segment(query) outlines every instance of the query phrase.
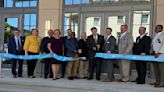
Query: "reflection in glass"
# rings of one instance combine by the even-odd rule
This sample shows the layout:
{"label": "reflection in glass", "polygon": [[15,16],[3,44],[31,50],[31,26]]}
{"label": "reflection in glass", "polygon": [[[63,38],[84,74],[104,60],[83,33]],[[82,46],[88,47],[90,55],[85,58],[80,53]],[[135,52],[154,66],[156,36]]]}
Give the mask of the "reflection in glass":
{"label": "reflection in glass", "polygon": [[69,5],[73,4],[73,0],[65,0],[65,5]]}
{"label": "reflection in glass", "polygon": [[27,32],[25,31],[30,31],[31,29],[36,28],[37,19],[37,15],[35,14],[24,14],[24,31]]}
{"label": "reflection in glass", "polygon": [[146,27],[147,31],[146,30],[147,35],[149,35],[150,29],[150,11],[134,11],[133,17],[134,15],[133,22],[133,37],[135,42],[136,39],[139,35],[139,27],[142,26]]}
{"label": "reflection in glass", "polygon": [[13,0],[4,0],[4,7],[13,7]]}
{"label": "reflection in glass", "polygon": [[78,35],[79,25],[78,26],[79,20],[79,14],[77,13],[65,13],[64,22],[64,34],[66,37],[67,33],[67,29],[70,29],[71,27],[72,31],[76,32],[75,33],[77,38]]}
{"label": "reflection in glass", "polygon": [[114,36],[117,38],[118,38],[120,31],[120,26],[124,24],[125,24],[125,16],[109,16],[108,19],[108,27],[112,28],[113,29],[112,34]]}
{"label": "reflection in glass", "polygon": [[85,24],[86,22],[85,27],[85,31],[87,35],[88,36],[92,34],[90,29],[93,27],[96,27],[97,29],[97,31],[100,35],[101,25],[101,17],[88,17],[84,20],[86,21]]}

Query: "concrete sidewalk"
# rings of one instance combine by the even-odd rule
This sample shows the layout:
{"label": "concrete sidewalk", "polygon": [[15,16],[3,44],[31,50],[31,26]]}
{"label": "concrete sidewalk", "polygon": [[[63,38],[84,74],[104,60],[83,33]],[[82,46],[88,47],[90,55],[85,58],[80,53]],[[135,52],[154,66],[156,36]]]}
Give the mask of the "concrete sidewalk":
{"label": "concrete sidewalk", "polygon": [[[29,89],[27,90],[32,90],[27,92],[51,92],[52,90],[58,90],[60,91],[52,91],[54,92],[89,92],[164,92],[164,88],[154,88],[154,87],[147,84],[143,85],[137,85],[134,83],[128,82],[130,83],[117,83],[119,82],[106,83],[99,81],[93,80],[87,81],[89,80],[80,79],[71,81],[66,79],[62,79],[56,80],[55,81],[51,79],[35,78],[36,79],[22,78],[17,78],[5,77],[0,79],[0,92],[3,92],[2,89],[5,90],[3,89],[9,90],[8,88],[11,88],[19,90],[23,88],[24,91],[27,88]],[[43,89],[47,89],[47,91],[39,91],[41,87],[42,90]],[[5,91],[8,92],[20,92],[18,91],[12,91]],[[36,88],[36,90],[32,91],[33,88]],[[67,91],[63,91],[61,90],[66,90],[67,88]],[[38,87],[38,91],[37,89]],[[68,91],[69,90],[71,91]],[[28,91],[25,91],[26,92]]]}

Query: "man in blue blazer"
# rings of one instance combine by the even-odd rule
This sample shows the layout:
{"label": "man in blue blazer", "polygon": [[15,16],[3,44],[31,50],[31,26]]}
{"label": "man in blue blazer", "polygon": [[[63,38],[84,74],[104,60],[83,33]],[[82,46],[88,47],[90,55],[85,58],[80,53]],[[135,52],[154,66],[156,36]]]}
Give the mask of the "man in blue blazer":
{"label": "man in blue blazer", "polygon": [[[18,29],[14,31],[14,33],[13,37],[10,38],[8,44],[8,53],[18,55],[24,55],[23,47],[24,41],[24,37],[20,36],[20,30]],[[12,70],[13,78],[20,77],[22,77],[23,68],[22,70],[23,62],[23,60],[13,59],[11,59],[12,63],[11,61],[12,66]],[[17,61],[19,65],[18,72],[16,71],[17,63]]]}

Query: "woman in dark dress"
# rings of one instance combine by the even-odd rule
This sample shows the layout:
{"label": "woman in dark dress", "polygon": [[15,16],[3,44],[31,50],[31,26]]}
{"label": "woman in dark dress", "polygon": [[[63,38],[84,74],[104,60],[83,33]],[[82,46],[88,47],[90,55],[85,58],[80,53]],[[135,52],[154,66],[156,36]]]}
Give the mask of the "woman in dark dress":
{"label": "woman in dark dress", "polygon": [[[54,38],[53,36],[51,40],[50,38],[48,45],[48,48],[51,54],[53,54],[62,55],[63,53],[63,48],[64,44],[62,38],[60,38],[60,30],[58,29],[57,28],[54,32]],[[52,69],[53,75],[53,80],[59,79],[58,77],[57,79],[58,71],[59,71],[59,67],[62,62],[55,59],[54,58],[51,62]]]}

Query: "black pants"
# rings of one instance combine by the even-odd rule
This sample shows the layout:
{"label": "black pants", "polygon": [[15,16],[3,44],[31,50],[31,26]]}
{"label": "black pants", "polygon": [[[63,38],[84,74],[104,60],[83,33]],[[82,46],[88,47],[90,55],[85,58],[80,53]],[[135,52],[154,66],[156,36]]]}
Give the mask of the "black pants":
{"label": "black pants", "polygon": [[94,71],[96,68],[96,78],[99,79],[100,79],[101,71],[101,65],[102,59],[98,58],[92,58],[94,59],[89,59],[89,70],[90,76],[88,77],[93,78]]}
{"label": "black pants", "polygon": [[[12,66],[12,74],[15,75],[22,76],[23,68],[22,70],[23,64],[23,60],[12,59],[12,64],[11,62]],[[18,72],[16,71],[17,65],[18,62]]]}
{"label": "black pants", "polygon": [[136,67],[138,75],[137,82],[140,83],[145,83],[146,73],[146,62],[142,61],[144,62],[140,61],[136,61]]}
{"label": "black pants", "polygon": [[[11,61],[12,66],[12,70],[11,71],[13,75],[15,75],[22,76],[23,68],[22,70],[23,66],[23,60],[17,59],[13,59],[11,60],[12,62]],[[23,55],[23,52],[17,52],[16,55]],[[18,72],[16,71],[17,65],[18,62]]]}
{"label": "black pants", "polygon": [[66,67],[67,66],[67,62],[62,62],[61,67],[61,77],[63,77],[64,79]]}
{"label": "black pants", "polygon": [[44,59],[45,66],[44,67],[44,76],[45,78],[48,77],[48,74],[51,79],[53,77],[52,73],[51,62],[50,64],[51,60],[49,57],[48,59]]}
{"label": "black pants", "polygon": [[[36,68],[37,59],[33,60],[28,60],[27,63],[28,76],[33,76],[34,74],[35,66]],[[28,52],[28,55],[38,55],[38,53],[36,53]]]}

